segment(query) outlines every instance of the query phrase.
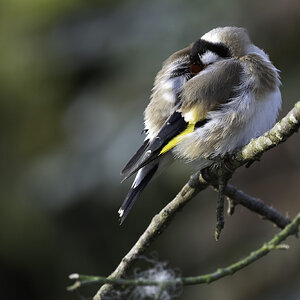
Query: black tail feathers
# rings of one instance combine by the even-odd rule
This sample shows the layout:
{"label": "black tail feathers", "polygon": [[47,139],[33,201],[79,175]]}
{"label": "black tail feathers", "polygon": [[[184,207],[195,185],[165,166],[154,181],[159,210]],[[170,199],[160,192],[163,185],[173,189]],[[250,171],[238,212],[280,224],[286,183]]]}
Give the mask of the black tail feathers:
{"label": "black tail feathers", "polygon": [[120,220],[120,224],[122,224],[130,211],[135,202],[138,198],[141,193],[149,182],[157,170],[159,164],[156,160],[156,162],[150,163],[139,170],[136,176],[131,188],[128,193],[123,203],[118,212],[119,214]]}

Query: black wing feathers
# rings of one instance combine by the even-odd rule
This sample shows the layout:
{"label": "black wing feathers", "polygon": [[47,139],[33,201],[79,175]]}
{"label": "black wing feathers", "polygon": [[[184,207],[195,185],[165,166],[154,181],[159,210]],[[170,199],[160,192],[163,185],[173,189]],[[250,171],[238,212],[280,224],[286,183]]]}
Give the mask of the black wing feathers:
{"label": "black wing feathers", "polygon": [[[122,173],[126,176],[124,180],[126,179],[136,172],[141,168],[149,163],[158,157],[162,148],[173,138],[181,132],[187,127],[187,124],[181,114],[181,113],[175,111],[166,121],[159,131],[157,135],[149,144],[149,145],[143,148],[143,153],[141,153],[140,158],[135,164],[130,164],[130,167],[123,169],[127,172]],[[130,161],[128,164],[129,165]]]}
{"label": "black wing feathers", "polygon": [[143,144],[137,151],[126,165],[122,171],[121,172],[122,175],[124,175],[129,172],[129,171],[137,162],[140,158],[141,156],[145,151],[145,150],[149,144],[149,139],[146,139]]}
{"label": "black wing feathers", "polygon": [[174,137],[184,130],[187,126],[187,124],[182,116],[179,112],[175,111],[166,121],[155,138],[149,145],[150,146],[146,149],[151,151],[154,152],[160,150]]}

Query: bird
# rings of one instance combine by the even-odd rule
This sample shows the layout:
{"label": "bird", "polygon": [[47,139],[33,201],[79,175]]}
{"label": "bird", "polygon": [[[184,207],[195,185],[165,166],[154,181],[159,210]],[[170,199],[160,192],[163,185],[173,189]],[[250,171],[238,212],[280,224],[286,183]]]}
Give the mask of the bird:
{"label": "bird", "polygon": [[118,212],[121,225],[141,193],[156,173],[171,163],[175,159],[180,159],[195,166],[200,170],[211,165],[216,157],[222,157],[247,144],[253,138],[259,136],[270,129],[275,123],[282,103],[280,89],[281,82],[278,69],[274,66],[265,52],[251,42],[248,32],[245,28],[231,26],[214,28],[185,48],[176,52],[164,61],[161,69],[155,78],[150,101],[144,112],[144,127],[145,139],[142,145],[129,161],[121,172],[124,176],[124,180],[136,173],[133,183],[123,203]]}

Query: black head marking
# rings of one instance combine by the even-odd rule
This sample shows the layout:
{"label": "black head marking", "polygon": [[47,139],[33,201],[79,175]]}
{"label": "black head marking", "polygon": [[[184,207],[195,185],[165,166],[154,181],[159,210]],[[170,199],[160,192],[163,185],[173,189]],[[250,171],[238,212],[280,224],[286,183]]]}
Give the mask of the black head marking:
{"label": "black head marking", "polygon": [[209,51],[213,52],[219,56],[223,58],[227,58],[231,57],[231,54],[229,49],[222,43],[213,43],[200,39],[193,44],[190,54],[190,62],[197,65],[201,64],[200,57],[203,54],[207,51]]}

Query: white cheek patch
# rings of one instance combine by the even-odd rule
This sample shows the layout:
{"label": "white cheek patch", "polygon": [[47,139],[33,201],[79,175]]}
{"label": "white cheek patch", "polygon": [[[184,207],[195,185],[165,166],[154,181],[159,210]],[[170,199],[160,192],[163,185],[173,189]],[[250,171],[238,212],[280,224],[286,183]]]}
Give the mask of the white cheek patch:
{"label": "white cheek patch", "polygon": [[202,62],[204,65],[208,65],[217,61],[221,59],[218,55],[210,51],[208,51],[204,53],[200,58]]}

